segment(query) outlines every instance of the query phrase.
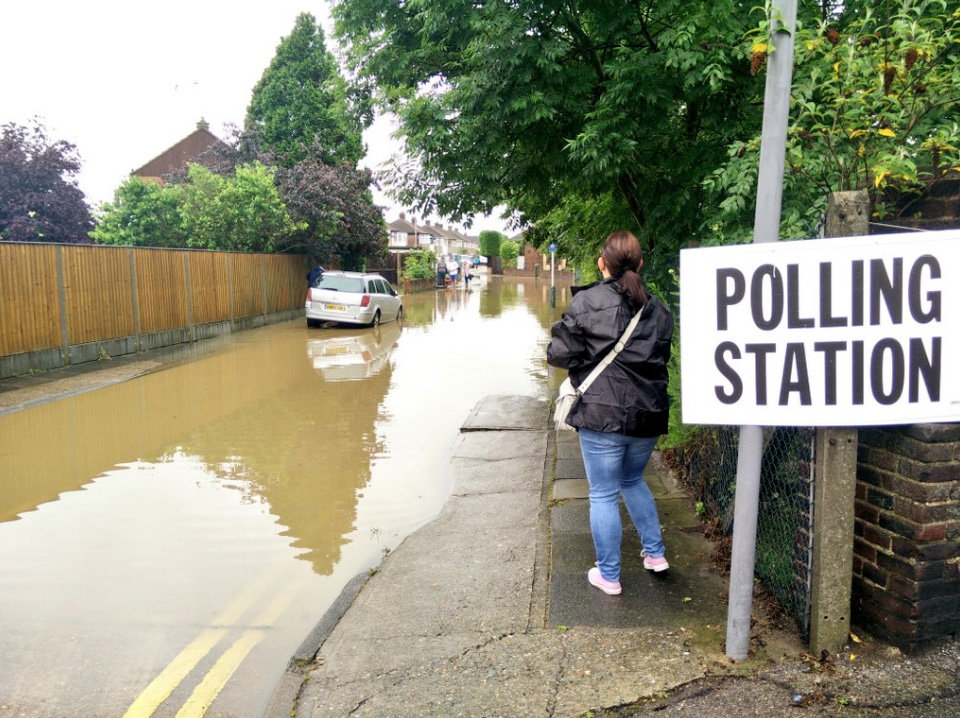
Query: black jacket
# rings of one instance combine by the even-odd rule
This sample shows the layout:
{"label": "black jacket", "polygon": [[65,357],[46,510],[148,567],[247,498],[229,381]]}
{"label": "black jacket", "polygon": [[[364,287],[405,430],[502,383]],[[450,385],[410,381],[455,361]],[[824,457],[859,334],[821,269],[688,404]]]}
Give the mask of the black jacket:
{"label": "black jacket", "polygon": [[[613,363],[605,369],[571,410],[567,422],[574,427],[641,437],[657,436],[667,432],[669,407],[667,388],[673,321],[670,311],[659,299],[651,295],[635,330]],[[621,293],[615,279],[608,279],[583,287],[574,287],[572,300],[562,317],[552,328],[547,354],[548,364],[568,369],[573,385],[578,386],[613,347],[627,327],[635,312],[627,296]]]}

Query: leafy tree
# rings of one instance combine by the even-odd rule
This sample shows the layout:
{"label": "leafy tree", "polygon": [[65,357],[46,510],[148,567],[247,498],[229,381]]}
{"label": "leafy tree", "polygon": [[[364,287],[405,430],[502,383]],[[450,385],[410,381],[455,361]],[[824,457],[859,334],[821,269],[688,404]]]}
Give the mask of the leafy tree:
{"label": "leafy tree", "polygon": [[80,170],[80,160],[75,145],[62,140],[55,141],[48,138],[44,129],[37,121],[28,127],[9,122],[0,128],[0,240],[72,243],[89,242],[88,234],[93,227],[93,221],[83,193],[76,184],[74,177]]}
{"label": "leafy tree", "polygon": [[158,185],[133,177],[118,189],[114,203],[102,205],[99,225],[92,235],[98,243],[135,246],[182,247],[253,252],[271,252],[302,226],[293,222],[279,196],[274,180],[274,170],[257,163],[239,165],[230,177],[222,177],[199,165],[190,164],[186,182],[176,185]]}
{"label": "leafy tree", "polygon": [[[382,211],[372,201],[373,176],[368,170],[354,169],[345,164],[330,165],[314,154],[309,154],[294,164],[277,167],[276,182],[279,194],[293,217],[299,224],[297,231],[277,246],[281,249],[304,252],[314,261],[321,263],[338,260],[347,268],[358,269],[365,265],[365,260],[378,260],[386,250],[387,236]],[[271,166],[280,161],[272,151],[262,148],[257,135],[245,131],[237,133],[215,151],[212,167],[218,174],[230,174],[238,164],[257,161]]]}
{"label": "leafy tree", "polygon": [[303,226],[293,221],[278,193],[274,180],[274,170],[258,163],[237,166],[233,178],[224,178],[199,165],[191,165],[189,169],[189,182],[181,186],[183,197],[180,209],[184,231],[190,247],[251,252],[271,252],[284,244],[290,236]]}
{"label": "leafy tree", "polygon": [[[507,3],[437,0],[429,3],[392,0],[339,0],[334,6],[338,34],[346,41],[357,80],[379,105],[397,113],[410,162],[396,162],[391,181],[401,200],[423,211],[457,218],[504,204],[585,268],[609,230],[624,228],[636,232],[645,246],[648,271],[667,283],[678,249],[690,240],[736,241],[750,234],[764,87],[763,64],[773,45],[764,4],[753,0],[665,0],[625,3],[615,0],[519,0]],[[909,0],[899,3],[825,1],[800,4],[793,116],[784,200],[785,230],[790,236],[809,234],[830,189],[867,186],[881,212],[900,192],[921,190],[930,178],[953,164],[957,96],[957,0]]]}
{"label": "leafy tree", "polygon": [[[797,33],[791,120],[787,141],[783,236],[793,237],[811,236],[831,191],[867,189],[875,215],[885,216],[908,198],[921,196],[935,179],[960,171],[960,126],[957,112],[960,101],[960,11],[938,0],[904,0],[898,3],[863,7],[858,11],[828,17]],[[720,201],[711,226],[714,241],[738,240],[750,232],[744,215],[752,212],[759,150],[759,134],[731,144],[728,161],[704,182]]]}
{"label": "leafy tree", "polygon": [[482,230],[479,235],[479,250],[480,254],[488,257],[499,256],[501,244],[505,237],[502,233],[494,230]]}
{"label": "leafy tree", "polygon": [[98,223],[90,235],[94,241],[100,244],[127,246],[175,247],[189,246],[182,226],[179,207],[182,194],[176,185],[162,185],[132,176],[117,189],[112,203],[105,203],[98,209]]}
{"label": "leafy tree", "polygon": [[328,165],[317,159],[306,158],[290,167],[280,168],[277,173],[278,189],[299,229],[278,246],[284,249],[304,252],[317,261],[337,257],[346,270],[361,270],[368,260],[380,260],[387,251],[387,231],[382,212],[374,203],[370,189],[373,179],[368,169],[352,169],[346,165]]}
{"label": "leafy tree", "polygon": [[563,222],[573,222],[601,208],[593,199],[604,196],[610,214],[594,225],[563,226],[580,241],[596,243],[626,217],[648,246],[669,254],[697,233],[703,196],[699,182],[725,159],[724,147],[759,127],[762,82],[749,74],[749,64],[736,43],[748,29],[750,4],[733,0],[666,1],[625,3],[615,0],[518,0],[508,3],[478,3],[467,0],[402,3],[392,0],[341,0],[333,6],[339,35],[349,43],[349,55],[360,81],[382,106],[397,113],[411,164],[394,167],[394,187],[402,200],[424,211],[457,218],[504,204],[528,222],[539,223],[564,205],[584,205],[584,211],[570,213]]}
{"label": "leafy tree", "polygon": [[288,165],[313,155],[328,164],[346,163],[354,167],[364,153],[361,122],[348,100],[344,80],[340,77],[335,57],[326,49],[323,32],[311,14],[301,13],[290,35],[282,40],[271,63],[254,89],[246,119],[246,131],[257,136],[263,149],[272,151]]}

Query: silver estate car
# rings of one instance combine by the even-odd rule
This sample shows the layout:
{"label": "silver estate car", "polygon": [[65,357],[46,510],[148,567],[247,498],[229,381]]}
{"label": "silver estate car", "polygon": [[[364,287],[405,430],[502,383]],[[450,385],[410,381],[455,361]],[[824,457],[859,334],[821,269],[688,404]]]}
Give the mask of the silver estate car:
{"label": "silver estate car", "polygon": [[397,293],[381,275],[335,270],[326,270],[308,291],[305,304],[308,326],[318,326],[326,322],[371,326],[377,326],[381,323],[401,319],[403,310],[401,301]]}

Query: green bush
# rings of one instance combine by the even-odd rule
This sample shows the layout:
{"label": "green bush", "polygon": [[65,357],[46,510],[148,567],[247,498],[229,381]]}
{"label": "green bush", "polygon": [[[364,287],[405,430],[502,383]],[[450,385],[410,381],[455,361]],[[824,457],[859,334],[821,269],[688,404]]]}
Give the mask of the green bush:
{"label": "green bush", "polygon": [[435,277],[437,258],[435,254],[432,250],[422,249],[413,253],[407,257],[403,267],[403,277],[410,279],[425,279]]}
{"label": "green bush", "polygon": [[516,261],[519,254],[520,246],[518,242],[508,240],[501,242],[500,251],[500,255],[503,261],[505,267],[516,268]]}

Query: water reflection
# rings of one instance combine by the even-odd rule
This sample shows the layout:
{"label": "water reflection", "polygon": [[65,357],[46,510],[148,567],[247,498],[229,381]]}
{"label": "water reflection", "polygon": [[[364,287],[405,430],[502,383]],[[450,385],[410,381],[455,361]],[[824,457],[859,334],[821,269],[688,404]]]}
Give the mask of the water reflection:
{"label": "water reflection", "polygon": [[4,467],[0,500],[0,518],[8,520],[85,483],[122,462],[166,463],[183,454],[200,457],[212,475],[247,481],[250,493],[264,496],[309,555],[318,574],[328,574],[337,559],[343,533],[352,529],[355,491],[369,479],[369,457],[380,449],[374,429],[380,404],[391,381],[389,364],[358,387],[325,382],[279,339],[303,336],[299,328],[286,325],[259,330],[257,340],[244,336],[228,351],[97,391],[4,417],[0,451]]}
{"label": "water reflection", "polygon": [[353,381],[365,379],[379,372],[385,367],[400,336],[400,323],[392,322],[370,330],[341,332],[326,329],[324,338],[312,339],[307,343],[307,353],[312,361],[313,368],[320,371],[326,381]]}
{"label": "water reflection", "polygon": [[[308,329],[302,320],[236,334],[214,352],[131,381],[0,417],[0,672],[16,690],[3,700],[47,688],[41,677],[57,662],[83,667],[90,661],[104,670],[87,672],[98,680],[131,682],[112,691],[126,700],[141,689],[190,639],[192,628],[214,620],[221,607],[272,566],[281,568],[277,585],[300,596],[299,614],[283,618],[284,643],[258,647],[260,677],[267,699],[278,669],[347,580],[377,562],[413,530],[436,515],[449,493],[449,456],[461,424],[480,397],[493,393],[546,396],[551,382],[543,358],[549,324],[562,308],[550,309],[543,285],[493,280],[483,287],[425,292],[404,298],[405,320],[372,330]],[[88,626],[69,651],[55,638],[74,625]],[[78,711],[90,715],[122,714],[124,705],[108,710]],[[84,678],[62,689],[83,692]],[[131,640],[129,625],[138,625],[139,640]]]}

